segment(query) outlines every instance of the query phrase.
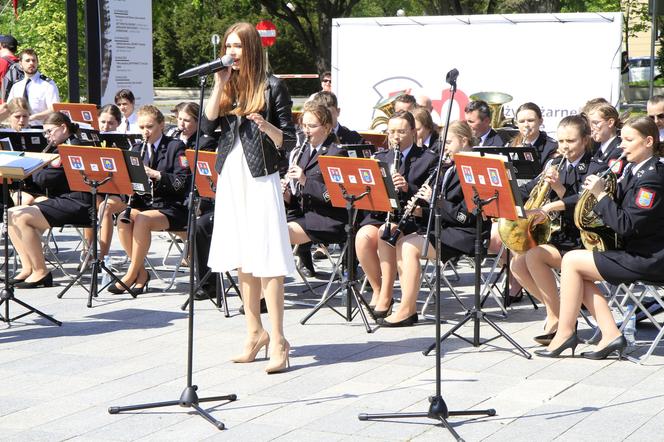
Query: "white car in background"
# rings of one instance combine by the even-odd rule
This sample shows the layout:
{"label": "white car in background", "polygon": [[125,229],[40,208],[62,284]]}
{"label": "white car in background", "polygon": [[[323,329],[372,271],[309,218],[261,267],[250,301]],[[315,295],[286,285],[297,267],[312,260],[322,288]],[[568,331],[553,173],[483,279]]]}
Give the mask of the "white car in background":
{"label": "white car in background", "polygon": [[[650,57],[635,57],[629,59],[629,82],[646,81],[650,80]],[[656,65],[654,71],[656,79],[660,75],[660,71]]]}

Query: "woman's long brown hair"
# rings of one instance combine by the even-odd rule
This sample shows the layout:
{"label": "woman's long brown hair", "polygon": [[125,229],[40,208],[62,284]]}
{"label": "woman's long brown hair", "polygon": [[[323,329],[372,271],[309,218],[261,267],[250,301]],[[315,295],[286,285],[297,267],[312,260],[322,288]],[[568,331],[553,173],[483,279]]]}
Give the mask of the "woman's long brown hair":
{"label": "woman's long brown hair", "polygon": [[225,55],[227,38],[233,33],[238,34],[242,47],[242,52],[238,70],[232,70],[230,79],[225,85],[220,100],[220,115],[244,115],[262,111],[266,105],[264,96],[267,76],[264,55],[259,34],[253,25],[245,22],[238,22],[228,28],[224,36],[223,43],[219,56]]}

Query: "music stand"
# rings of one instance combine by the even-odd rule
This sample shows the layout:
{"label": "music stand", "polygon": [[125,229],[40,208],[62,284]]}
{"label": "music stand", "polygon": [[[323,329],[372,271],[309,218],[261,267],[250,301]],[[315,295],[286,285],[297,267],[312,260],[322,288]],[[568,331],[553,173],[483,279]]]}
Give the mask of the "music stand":
{"label": "music stand", "polygon": [[372,144],[339,144],[338,147],[346,151],[349,158],[371,158],[376,151],[376,147]]}
{"label": "music stand", "polygon": [[[320,168],[333,207],[346,207],[348,218],[345,228],[346,236],[346,242],[342,251],[342,257],[345,252],[346,272],[342,272],[342,282],[337,289],[328,293],[333,280],[333,275],[321,299],[313,309],[300,321],[303,325],[319,310],[326,305],[349,322],[354,318],[352,302],[354,299],[368,334],[373,331],[370,326],[362,306],[368,311],[372,319],[376,319],[374,314],[356,286],[354,262],[355,258],[354,250],[354,219],[358,209],[386,212],[398,209],[398,203],[390,175],[385,169],[385,165],[374,159],[353,158],[330,156],[320,156],[318,160]],[[346,290],[346,311],[343,315],[328,303],[342,290]]]}
{"label": "music stand", "polygon": [[486,146],[479,146],[472,149],[475,151],[485,154],[494,154],[504,156],[505,160],[510,162],[514,170],[516,179],[525,179],[529,180],[539,175],[542,171],[542,166],[540,163],[540,156],[539,152],[535,147],[529,146],[510,147]]}
{"label": "music stand", "polygon": [[[525,357],[529,359],[533,356],[516,342],[482,311],[481,298],[481,264],[484,248],[482,242],[483,216],[514,220],[525,215],[515,176],[510,164],[503,156],[472,152],[468,153],[456,153],[455,162],[465,200],[468,210],[472,210],[476,218],[475,256],[475,277],[474,304],[461,321],[440,337],[441,342],[452,334],[476,347],[501,336],[508,340]],[[487,322],[499,334],[480,343],[480,320]],[[465,338],[454,333],[469,320],[473,320],[474,330],[472,342]],[[435,342],[425,353],[430,352],[435,346]]]}
{"label": "music stand", "polygon": [[87,124],[92,126],[97,132],[99,128],[97,112],[97,108],[95,104],[81,103],[53,103],[53,110],[57,112],[61,112],[67,115],[72,122]]}
{"label": "music stand", "polygon": [[[197,190],[198,196],[208,198],[214,199],[216,194],[216,187],[218,175],[214,166],[216,161],[216,152],[206,151],[199,151],[197,161],[196,159],[196,150],[188,149],[185,153],[192,174],[196,163],[197,169],[195,175],[195,185]],[[217,285],[216,301],[215,306],[220,309],[223,301],[224,307],[224,317],[230,316],[226,297],[231,288],[234,288],[239,295],[239,289],[233,280],[229,272],[224,273],[230,284],[228,288],[225,287],[224,280],[222,275],[218,275],[218,281],[222,286]],[[212,275],[212,271],[208,270],[201,280],[200,279],[194,289],[194,293],[198,291]],[[185,311],[190,299],[187,299],[180,308]]]}
{"label": "music stand", "polygon": [[117,147],[126,150],[130,150],[133,145],[143,142],[142,134],[138,134],[115,132],[104,132],[98,134],[98,145],[101,147]]}
{"label": "music stand", "polygon": [[[0,305],[5,304],[5,315],[0,317],[1,320],[11,326],[11,321],[13,321],[32,313],[35,313],[59,327],[62,323],[32,306],[18,299],[14,295],[14,289],[10,283],[9,272],[9,257],[8,218],[9,192],[8,179],[23,180],[31,175],[38,170],[44,167],[58,155],[48,154],[33,154],[31,155],[16,155],[16,159],[7,163],[0,167],[0,176],[2,177],[3,207],[3,225],[2,234],[4,242],[4,260],[5,264],[4,279],[4,287],[0,293]],[[15,302],[29,311],[18,315],[12,318],[10,314],[9,306],[10,302]]]}
{"label": "music stand", "polygon": [[19,132],[11,131],[0,131],[0,139],[8,139],[10,142],[11,150],[16,151],[38,152],[41,153],[48,144],[48,142],[43,134],[42,130],[32,129],[25,129]]}
{"label": "music stand", "polygon": [[[105,271],[114,281],[118,282],[134,299],[138,296],[110,269],[99,259],[97,248],[98,244],[97,231],[98,222],[97,197],[98,192],[109,194],[130,195],[134,193],[133,186],[125,161],[124,151],[116,148],[102,148],[71,145],[60,145],[58,149],[69,186],[72,191],[91,193],[92,207],[90,211],[90,223],[93,230],[92,243],[90,247],[92,254],[92,272],[87,307],[92,307],[92,298],[98,296],[98,276],[101,270]],[[80,280],[87,270],[85,265],[77,274],[56,297],[61,298],[74,284]]]}

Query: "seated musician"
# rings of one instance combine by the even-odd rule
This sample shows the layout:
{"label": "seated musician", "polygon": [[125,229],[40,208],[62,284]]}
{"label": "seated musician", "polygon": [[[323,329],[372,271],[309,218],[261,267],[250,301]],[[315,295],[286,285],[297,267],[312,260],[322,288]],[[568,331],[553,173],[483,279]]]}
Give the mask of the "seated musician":
{"label": "seated musician", "polygon": [[[185,229],[188,219],[187,207],[184,203],[191,175],[184,152],[185,148],[182,142],[163,135],[164,117],[160,110],[152,105],[143,105],[137,112],[137,125],[143,136],[145,142],[133,146],[132,150],[138,152],[142,151],[146,174],[151,181],[153,198],[134,194],[131,199],[130,223],[118,223],[118,235],[123,248],[131,259],[131,263],[122,281],[136,293],[142,293],[146,288],[150,278],[144,264],[144,260],[150,247],[152,231]],[[114,294],[124,293],[124,288],[116,283],[107,289]]]}
{"label": "seated musician", "polygon": [[[49,198],[42,198],[37,202],[30,200],[33,205],[23,205],[9,209],[9,235],[21,261],[22,269],[11,282],[18,288],[52,287],[53,281],[52,274],[47,268],[44,258],[41,240],[42,233],[51,227],[58,227],[67,224],[79,224],[89,221],[89,211],[91,207],[91,194],[87,192],[71,192],[59,158],[43,169],[33,175],[35,183],[51,190],[57,187],[59,194],[55,196],[49,192]],[[43,128],[50,145],[56,146],[63,143],[81,144],[75,134],[79,126],[72,123],[66,115],[59,112],[53,112],[45,118]]]}
{"label": "seated musician", "polygon": [[522,254],[514,254],[511,264],[512,273],[522,287],[545,305],[547,314],[544,334],[535,337],[534,340],[542,345],[548,345],[555,334],[558,325],[559,311],[559,301],[556,278],[552,271],[559,269],[563,255],[568,251],[582,247],[579,232],[573,221],[574,207],[577,203],[582,184],[590,169],[591,159],[590,147],[591,143],[590,130],[587,120],[580,115],[564,117],[559,124],[557,132],[558,145],[564,157],[554,160],[541,175],[532,180],[526,187],[530,191],[539,184],[550,186],[547,202],[539,208],[531,210],[527,215],[536,217],[534,223],[539,223],[548,218],[551,213],[560,212],[560,230],[552,233],[550,241],[546,244],[541,244]]}
{"label": "seated musician", "polygon": [[[123,211],[126,207],[125,202],[117,195],[108,195],[107,199],[104,194],[98,194],[96,203],[100,220],[99,248],[98,259],[103,260],[109,253],[113,235],[114,225],[114,221],[113,216]],[[115,132],[121,123],[122,115],[118,107],[112,104],[108,104],[99,109],[98,118],[100,133],[111,132]],[[84,233],[88,245],[91,244],[93,232],[91,228],[85,228]],[[106,204],[103,203],[106,199]]]}
{"label": "seated musician", "polygon": [[[442,229],[440,247],[440,255],[443,262],[462,255],[473,255],[474,249],[476,219],[466,206],[459,179],[453,164],[455,154],[459,152],[470,151],[476,143],[469,125],[464,121],[455,121],[450,124],[445,150],[451,161],[444,164],[440,174],[442,184],[440,204],[441,204]],[[420,258],[429,215],[428,202],[432,195],[432,187],[426,183],[417,191],[416,196],[409,201],[408,206],[416,206],[412,213],[417,221],[417,232],[402,236],[397,243],[396,250],[402,296],[398,310],[379,322],[382,326],[395,327],[410,326],[418,321],[416,306],[420,285],[421,269]],[[433,246],[435,242],[434,229],[432,228],[429,235],[426,256],[430,259],[435,259],[436,252]]]}
{"label": "seated musician", "polygon": [[509,145],[514,147],[521,146],[531,146],[536,148],[539,155],[540,163],[543,167],[556,152],[557,148],[557,143],[544,132],[540,131],[543,123],[543,119],[541,109],[535,103],[527,102],[518,107],[516,114],[516,121],[519,132],[514,139],[510,141]]}
{"label": "seated musician", "polygon": [[[196,135],[198,124],[199,105],[194,102],[183,102],[178,105],[177,112],[177,129],[173,137],[178,137],[185,145],[186,149],[195,149],[196,143]],[[201,150],[208,151],[215,151],[217,142],[214,138],[201,132],[199,145]]]}
{"label": "seated musician", "polygon": [[546,357],[559,357],[564,350],[569,349],[573,352],[578,344],[575,325],[582,303],[586,306],[595,319],[601,332],[601,338],[596,351],[582,353],[581,356],[590,359],[604,359],[615,352],[620,356],[627,346],[627,341],[617,327],[607,301],[594,282],[603,280],[612,284],[629,283],[639,280],[662,282],[664,278],[664,254],[661,249],[664,242],[664,198],[664,164],[658,161],[662,151],[657,124],[646,116],[629,119],[624,125],[621,132],[622,139],[621,146],[629,163],[619,181],[616,193],[613,197],[606,193],[604,180],[595,175],[588,176],[582,186],[594,195],[598,201],[593,210],[607,226],[623,239],[623,249],[603,251],[577,250],[567,252],[562,261],[560,296],[560,317],[557,332],[547,349],[537,350],[536,354]]}
{"label": "seated musician", "polygon": [[[415,120],[409,111],[401,111],[392,115],[388,121],[387,130],[389,145],[394,147],[389,150],[383,150],[376,153],[375,158],[388,165],[392,174],[392,180],[398,193],[402,208],[426,180],[435,166],[437,157],[429,150],[425,150],[415,144],[416,137]],[[395,214],[389,215],[383,212],[367,212],[361,223],[361,227],[357,233],[355,243],[357,257],[372,288],[373,292],[369,305],[372,306],[376,317],[383,318],[390,314],[393,303],[393,288],[397,272],[396,249],[381,239],[386,225],[386,216],[395,219]],[[417,231],[415,222],[410,222],[402,230],[407,234]],[[395,222],[398,222],[398,213]]]}
{"label": "seated musician", "polygon": [[30,106],[26,99],[22,97],[16,97],[9,101],[7,104],[8,117],[6,121],[10,130],[18,132],[29,127]]}
{"label": "seated musician", "polygon": [[416,144],[424,149],[429,149],[435,152],[439,152],[440,148],[439,129],[434,123],[429,111],[422,107],[418,107],[411,111],[415,119],[415,122],[417,134],[417,139]]}
{"label": "seated musician", "polygon": [[[594,142],[593,151],[593,160],[601,170],[605,169],[621,156],[622,152],[620,148],[621,140],[618,135],[618,131],[622,124],[617,110],[611,105],[607,103],[600,103],[588,108],[587,118],[590,124],[591,132],[591,136]],[[598,171],[592,170],[591,174]]]}
{"label": "seated musician", "polygon": [[[312,241],[326,244],[343,242],[345,238],[345,228],[347,221],[347,213],[345,208],[333,207],[318,163],[318,158],[325,155],[334,156],[347,156],[347,153],[336,145],[336,136],[332,133],[333,121],[331,113],[327,107],[314,103],[305,103],[301,119],[301,126],[306,137],[305,142],[293,149],[293,162],[282,181],[284,189],[284,198],[287,208],[291,212],[289,216],[288,229],[291,244],[305,244]],[[314,266],[311,262],[306,264]]]}
{"label": "seated musician", "polygon": [[332,122],[333,132],[336,136],[339,144],[360,144],[365,142],[359,133],[340,124],[338,120],[341,110],[338,104],[337,96],[334,93],[322,91],[312,95],[306,103],[311,103],[320,104],[328,108],[332,117]]}
{"label": "seated musician", "polygon": [[[69,192],[69,188],[64,171],[58,158],[46,167],[36,172],[32,176],[25,180],[22,192],[12,194],[16,205],[30,205],[36,202],[55,197]],[[43,132],[48,144],[43,151],[47,153],[57,153],[57,145],[62,144],[82,144],[78,136],[79,128],[78,124],[72,122],[68,116],[60,112],[52,112],[44,121]],[[20,203],[18,200],[20,194]]]}
{"label": "seated musician", "polygon": [[477,140],[477,146],[504,146],[505,142],[501,136],[491,127],[491,122],[492,112],[488,104],[482,100],[476,100],[469,103],[464,109],[465,115],[465,120],[472,129],[474,138]]}

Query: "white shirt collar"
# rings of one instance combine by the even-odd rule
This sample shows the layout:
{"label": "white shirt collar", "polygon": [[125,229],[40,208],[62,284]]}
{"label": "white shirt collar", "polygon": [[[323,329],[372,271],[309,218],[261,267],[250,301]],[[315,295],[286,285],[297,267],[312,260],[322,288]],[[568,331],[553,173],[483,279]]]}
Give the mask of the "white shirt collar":
{"label": "white shirt collar", "polygon": [[632,175],[635,176],[635,175],[638,171],[645,163],[651,159],[651,157],[650,157],[645,160],[637,164],[634,164],[631,169]]}
{"label": "white shirt collar", "polygon": [[[616,137],[617,136],[614,136],[605,142],[601,144],[600,149],[603,155],[604,154],[605,154],[608,148],[608,147],[613,141]],[[661,133],[660,136],[661,138]]]}

